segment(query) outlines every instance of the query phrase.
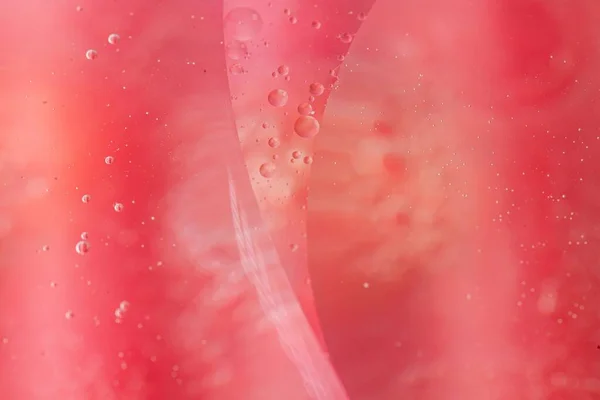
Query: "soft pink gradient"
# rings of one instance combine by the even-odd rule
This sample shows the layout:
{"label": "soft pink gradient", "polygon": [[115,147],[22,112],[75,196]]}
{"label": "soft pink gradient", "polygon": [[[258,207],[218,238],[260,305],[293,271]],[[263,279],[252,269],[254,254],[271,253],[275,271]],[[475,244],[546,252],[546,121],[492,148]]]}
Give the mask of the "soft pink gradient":
{"label": "soft pink gradient", "polygon": [[598,8],[592,0],[481,0],[353,0],[281,1],[155,0],[83,1],[0,0],[0,23],[5,39],[0,45],[0,77],[3,99],[0,115],[0,399],[21,400],[592,400],[600,398],[600,318],[598,178],[600,172]]}

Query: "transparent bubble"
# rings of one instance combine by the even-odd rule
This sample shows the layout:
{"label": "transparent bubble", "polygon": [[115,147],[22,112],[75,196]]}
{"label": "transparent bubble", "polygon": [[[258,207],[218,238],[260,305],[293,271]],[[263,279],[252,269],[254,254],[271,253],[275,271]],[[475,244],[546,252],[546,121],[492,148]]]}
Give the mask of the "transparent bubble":
{"label": "transparent bubble", "polygon": [[49,245],[45,245],[42,247],[42,251],[46,252],[50,250],[50,246]]}
{"label": "transparent bubble", "polygon": [[88,253],[90,250],[90,244],[86,240],[82,240],[78,242],[75,247],[76,252],[80,255],[84,255]]}
{"label": "transparent bubble", "polygon": [[312,114],[313,110],[312,104],[304,102],[306,103],[302,103],[299,105],[298,106],[297,110],[300,115],[304,115],[304,116]]}
{"label": "transparent bubble", "polygon": [[82,232],[80,236],[82,240],[86,240],[90,237],[89,236],[88,232]]}
{"label": "transparent bubble", "polygon": [[231,10],[226,16],[224,22],[226,34],[238,41],[248,41],[256,37],[261,30],[263,25],[263,22],[261,17],[255,9],[244,7],[239,7]]}
{"label": "transparent bubble", "polygon": [[298,20],[296,17],[292,16],[290,17],[289,18],[289,22],[292,24],[297,24]]}
{"label": "transparent bubble", "polygon": [[319,133],[320,128],[320,124],[314,117],[310,116],[300,116],[295,122],[294,126],[294,130],[297,135],[303,138],[311,138],[315,136]]}
{"label": "transparent bubble", "polygon": [[130,307],[130,303],[128,301],[124,300],[125,301],[121,301],[119,305],[119,309],[123,311],[124,312],[128,311]]}
{"label": "transparent bubble", "polygon": [[106,157],[105,158],[105,164],[110,165],[114,163],[114,157],[112,156],[108,156]]}
{"label": "transparent bubble", "polygon": [[268,95],[268,102],[273,106],[278,107],[282,107],[286,105],[289,97],[288,92],[282,89],[276,89],[271,91]]}
{"label": "transparent bubble", "polygon": [[300,151],[297,150],[292,152],[292,157],[293,159],[297,159],[301,158],[302,154]]}
{"label": "transparent bubble", "polygon": [[344,34],[340,35],[340,41],[343,43],[347,44],[351,43],[353,39],[353,35],[349,33],[342,33]]}
{"label": "transparent bubble", "polygon": [[245,71],[244,67],[240,64],[239,63],[235,63],[230,66],[229,70],[232,75],[240,75],[244,73]]}
{"label": "transparent bubble", "polygon": [[303,160],[303,162],[307,165],[309,165],[313,163],[313,158],[310,156],[305,156]]}
{"label": "transparent bubble", "polygon": [[90,49],[86,51],[85,56],[88,60],[94,60],[98,57],[98,53],[96,50]]}
{"label": "transparent bubble", "polygon": [[285,76],[287,76],[288,75],[290,70],[288,66],[286,65],[280,65],[277,69],[277,71],[280,75]]}
{"label": "transparent bubble", "polygon": [[277,148],[280,146],[280,142],[279,139],[275,138],[276,137],[272,137],[268,139],[268,145],[272,148]]}
{"label": "transparent bubble", "polygon": [[120,42],[120,37],[118,34],[114,33],[113,33],[109,35],[107,39],[109,44],[114,45],[118,44],[119,40]]}
{"label": "transparent bubble", "polygon": [[91,196],[88,194],[84,194],[81,199],[82,202],[86,204],[90,202],[91,200]]}
{"label": "transparent bubble", "polygon": [[261,175],[266,178],[269,178],[273,176],[275,172],[275,168],[276,170],[275,164],[271,163],[265,163],[260,166],[259,171],[260,175]]}
{"label": "transparent bubble", "polygon": [[242,42],[237,41],[233,41],[226,46],[226,56],[232,60],[239,60],[246,59],[250,56],[246,44]]}
{"label": "transparent bubble", "polygon": [[73,318],[74,318],[74,312],[71,310],[67,310],[65,314],[65,318],[69,320]]}
{"label": "transparent bubble", "polygon": [[311,26],[315,29],[320,29],[322,25],[320,21],[315,21],[317,20],[313,21],[312,20]]}
{"label": "transparent bubble", "polygon": [[116,212],[122,212],[124,208],[124,205],[121,203],[117,203],[119,202],[115,203],[114,203],[113,207]]}
{"label": "transparent bubble", "polygon": [[323,94],[325,89],[323,84],[317,82],[313,82],[309,87],[309,90],[311,94],[311,95],[318,96],[319,96]]}
{"label": "transparent bubble", "polygon": [[358,12],[357,18],[359,21],[363,21],[366,20],[367,16],[364,12],[360,12],[359,14]]}

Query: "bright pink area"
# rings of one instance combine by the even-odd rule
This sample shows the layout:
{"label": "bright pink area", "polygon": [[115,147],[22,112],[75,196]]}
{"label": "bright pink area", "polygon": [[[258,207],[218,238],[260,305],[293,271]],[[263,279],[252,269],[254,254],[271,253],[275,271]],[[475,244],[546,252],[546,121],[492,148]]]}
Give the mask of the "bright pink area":
{"label": "bright pink area", "polygon": [[249,399],[423,400],[594,399],[600,396],[597,245],[598,109],[597,7],[590,1],[466,1],[322,0],[307,2],[186,0],[55,3],[35,0],[0,2],[0,22],[6,39],[0,46],[0,76],[4,98],[0,121],[0,394],[9,400],[82,399]]}

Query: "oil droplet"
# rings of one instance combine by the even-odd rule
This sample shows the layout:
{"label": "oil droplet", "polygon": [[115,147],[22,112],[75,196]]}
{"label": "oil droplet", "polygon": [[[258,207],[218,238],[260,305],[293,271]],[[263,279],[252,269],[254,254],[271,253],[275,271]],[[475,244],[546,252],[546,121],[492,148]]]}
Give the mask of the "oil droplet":
{"label": "oil droplet", "polygon": [[67,310],[65,314],[65,318],[69,320],[73,318],[74,316],[74,312],[71,310]]}
{"label": "oil droplet", "polygon": [[287,76],[289,73],[289,67],[286,65],[280,65],[277,69],[277,71],[280,75],[285,76]]}
{"label": "oil droplet", "polygon": [[319,133],[320,128],[320,124],[314,117],[310,116],[300,116],[295,122],[294,126],[294,130],[299,137],[306,138],[311,138],[315,136]]}
{"label": "oil droplet", "polygon": [[116,202],[118,203],[114,203],[113,207],[116,212],[122,212],[124,208],[123,204]]}
{"label": "oil droplet", "polygon": [[78,242],[75,247],[76,252],[80,255],[84,255],[88,253],[90,249],[90,243],[84,240],[82,240]]}
{"label": "oil droplet", "polygon": [[232,75],[240,75],[244,73],[245,71],[244,67],[240,64],[239,63],[235,63],[230,66],[229,70]]}
{"label": "oil droplet", "polygon": [[310,156],[305,156],[303,160],[304,162],[304,164],[309,165],[313,163],[313,158]]}
{"label": "oil droplet", "polygon": [[319,96],[323,94],[325,89],[323,85],[321,83],[315,82],[310,85],[309,88],[310,93],[315,96]]}
{"label": "oil droplet", "polygon": [[226,52],[227,56],[232,60],[239,60],[249,58],[249,53],[246,44],[238,41],[233,41],[226,46]]}
{"label": "oil droplet", "polygon": [[316,21],[316,20],[312,22],[311,25],[314,29],[320,29],[322,25],[320,21]]}
{"label": "oil droplet", "polygon": [[261,175],[266,178],[269,178],[273,176],[275,172],[275,165],[272,163],[265,163],[260,166],[259,171],[260,175]]}
{"label": "oil droplet", "polygon": [[258,12],[251,8],[243,7],[233,8],[226,16],[224,24],[226,33],[236,40],[241,41],[248,41],[254,38],[261,30],[263,25],[263,21]]}
{"label": "oil droplet", "polygon": [[118,34],[114,33],[113,33],[109,35],[107,39],[109,44],[114,45],[118,44],[120,40],[120,36]]}
{"label": "oil droplet", "polygon": [[106,157],[105,158],[105,164],[110,165],[114,163],[114,157],[112,156],[108,156]]}
{"label": "oil droplet", "polygon": [[279,139],[275,138],[276,137],[272,137],[268,139],[268,145],[272,148],[277,148],[280,146],[280,142]]}
{"label": "oil droplet", "polygon": [[130,307],[130,303],[128,301],[124,300],[125,301],[121,301],[119,305],[119,309],[123,311],[123,312],[127,312],[128,311]]}
{"label": "oil droplet", "polygon": [[289,22],[292,24],[297,24],[298,20],[296,17],[292,16],[289,18]]}
{"label": "oil droplet", "polygon": [[91,200],[91,196],[88,194],[84,194],[81,199],[82,202],[86,204],[90,202]]}
{"label": "oil droplet", "polygon": [[273,106],[278,107],[282,107],[286,105],[289,97],[287,92],[285,90],[281,89],[275,89],[270,92],[268,96],[268,102]]}
{"label": "oil droplet", "polygon": [[353,38],[352,34],[348,33],[342,33],[339,38],[342,43],[348,44],[352,42]]}
{"label": "oil droplet", "polygon": [[90,237],[89,236],[88,232],[82,232],[80,236],[82,240],[86,240]]}
{"label": "oil droplet", "polygon": [[98,54],[96,50],[90,49],[86,51],[85,56],[88,60],[95,60],[98,56]]}
{"label": "oil droplet", "polygon": [[301,158],[302,154],[301,152],[296,150],[292,152],[292,156],[294,159],[298,159]]}
{"label": "oil droplet", "polygon": [[309,103],[302,103],[298,106],[297,110],[300,115],[304,115],[305,116],[309,115],[313,113],[313,108],[311,104]]}

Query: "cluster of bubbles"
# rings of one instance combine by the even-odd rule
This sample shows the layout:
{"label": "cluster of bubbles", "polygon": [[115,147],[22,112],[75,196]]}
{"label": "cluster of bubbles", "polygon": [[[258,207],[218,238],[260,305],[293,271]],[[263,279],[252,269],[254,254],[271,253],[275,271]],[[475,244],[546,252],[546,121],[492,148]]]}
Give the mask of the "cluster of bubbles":
{"label": "cluster of bubbles", "polygon": [[[120,35],[116,33],[111,33],[110,35],[109,33],[107,40],[110,45],[117,45],[120,41]],[[98,58],[98,51],[94,49],[88,49],[85,54],[86,59],[90,60],[94,60]]]}
{"label": "cluster of bubbles", "polygon": [[119,306],[116,308],[114,313],[115,317],[115,322],[117,323],[121,323],[126,313],[129,309],[130,308],[130,304],[129,302],[125,300],[120,302]]}

